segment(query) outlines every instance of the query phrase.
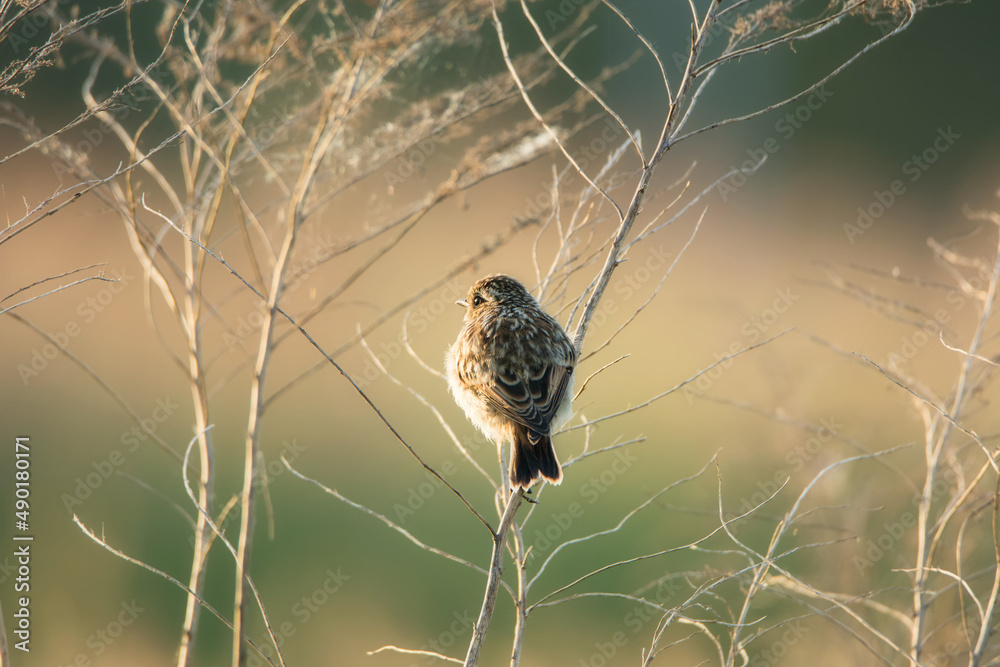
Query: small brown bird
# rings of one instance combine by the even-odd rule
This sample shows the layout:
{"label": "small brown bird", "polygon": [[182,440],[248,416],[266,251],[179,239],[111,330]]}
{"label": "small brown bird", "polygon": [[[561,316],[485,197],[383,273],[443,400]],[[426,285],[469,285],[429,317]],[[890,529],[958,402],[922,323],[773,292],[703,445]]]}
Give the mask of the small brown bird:
{"label": "small brown bird", "polygon": [[573,373],[577,355],[573,343],[558,322],[544,311],[536,300],[520,282],[506,275],[489,275],[472,286],[466,298],[456,303],[466,307],[465,326],[445,357],[449,386],[458,404],[473,423],[498,447],[506,440],[512,443],[509,477],[512,488],[520,487],[526,490],[542,476],[555,485],[562,481],[562,471],[551,442],[551,432],[571,416]]}

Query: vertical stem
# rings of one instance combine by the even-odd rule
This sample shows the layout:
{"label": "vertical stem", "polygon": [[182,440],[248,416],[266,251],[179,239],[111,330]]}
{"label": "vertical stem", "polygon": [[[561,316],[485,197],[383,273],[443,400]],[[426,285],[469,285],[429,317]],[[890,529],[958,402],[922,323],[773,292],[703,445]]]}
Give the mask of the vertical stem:
{"label": "vertical stem", "polygon": [[232,665],[238,667],[245,662],[245,653],[243,649],[244,573],[249,566],[249,554],[254,528],[255,484],[260,456],[259,439],[263,413],[263,382],[272,349],[272,337],[277,305],[281,297],[285,272],[293,248],[298,226],[298,215],[293,213],[274,272],[268,300],[268,308],[265,314],[251,386],[250,408],[245,445],[245,461],[243,485],[240,498],[241,514],[240,532],[237,549],[236,576],[234,599],[233,638]]}
{"label": "vertical stem", "polygon": [[716,9],[718,2],[714,0],[704,19],[693,37],[688,61],[676,96],[669,109],[656,150],[644,166],[634,193],[628,206],[620,222],[619,228],[593,290],[585,306],[578,325],[572,336],[574,344],[579,353],[582,349],[583,341],[591,319],[610,281],[612,273],[621,262],[622,248],[639,213],[646,191],[654,170],[674,139],[688,93],[695,79],[694,74],[701,51],[716,20]]}
{"label": "vertical stem", "polygon": [[[188,345],[188,366],[198,445],[199,467],[198,502],[203,511],[197,513],[191,570],[187,587],[195,593],[187,596],[182,634],[176,662],[178,667],[189,667],[192,663],[192,651],[201,605],[197,598],[203,592],[205,572],[204,568],[211,531],[206,515],[211,515],[213,499],[214,467],[208,426],[209,422],[209,406],[201,360],[202,351],[200,329],[201,294],[200,290],[202,271],[204,264],[204,253],[192,244],[185,244],[185,261],[184,265],[186,294],[183,302],[185,331]],[[194,220],[190,219],[188,224],[191,233],[203,236],[206,230],[202,227],[196,231]]]}
{"label": "vertical stem", "polygon": [[981,663],[991,634],[990,630],[993,616],[1000,594],[1000,541],[998,533],[998,517],[1000,517],[1000,482],[994,493],[992,527],[994,554],[994,579],[988,602],[982,616],[982,622],[979,635],[970,660],[970,667],[978,667]]}
{"label": "vertical stem", "polygon": [[746,621],[753,600],[756,594],[760,589],[765,578],[769,571],[774,552],[787,524],[786,519],[782,519],[772,535],[771,541],[763,559],[754,569],[754,575],[743,601],[740,612],[732,629],[732,643],[726,663],[726,667],[732,667],[735,663],[736,656],[742,651],[740,636],[742,628],[746,627]]}
{"label": "vertical stem", "polygon": [[919,664],[924,641],[924,630],[927,604],[925,599],[927,594],[926,585],[931,533],[933,529],[930,520],[930,516],[933,488],[937,479],[937,471],[944,441],[934,437],[935,427],[941,424],[941,418],[930,419],[925,416],[926,440],[926,470],[925,480],[918,506],[917,531],[917,551],[914,572],[913,607],[913,619],[911,629],[911,657],[915,663]]}
{"label": "vertical stem", "polygon": [[[998,244],[990,278],[984,293],[977,327],[961,365],[954,395],[949,411],[951,420],[945,420],[939,415],[932,421],[926,420],[926,446],[927,472],[918,510],[918,535],[917,558],[914,570],[914,616],[911,640],[911,658],[918,663],[926,640],[925,625],[927,608],[932,598],[930,592],[926,590],[928,572],[931,567],[931,541],[934,528],[930,520],[933,490],[938,474],[941,457],[968,398],[975,390],[974,386],[970,387],[970,378],[974,361],[979,352],[987,327],[992,317],[994,303],[1000,288],[1000,233],[998,233]],[[935,429],[938,425],[940,429],[935,436]]]}
{"label": "vertical stem", "polygon": [[519,525],[514,521],[513,526],[513,533],[515,548],[515,565],[517,569],[517,577],[518,581],[517,596],[515,604],[515,620],[514,639],[511,660],[511,667],[518,667],[522,650],[527,614],[527,606],[526,602],[527,594],[526,557],[523,537]]}
{"label": "vertical stem", "polygon": [[[305,218],[304,211],[315,175],[331,143],[343,124],[344,116],[332,113],[337,87],[335,83],[326,89],[318,121],[303,160],[302,169],[289,202],[287,226],[282,248],[277,259],[268,296],[268,308],[265,314],[251,388],[250,411],[246,437],[244,479],[240,500],[242,512],[237,554],[233,628],[233,667],[239,667],[245,657],[242,638],[243,628],[244,573],[246,568],[253,529],[254,482],[260,455],[258,441],[264,406],[262,386],[272,347],[273,330],[277,308],[284,286],[285,275],[297,234]],[[344,110],[355,89],[364,58],[355,64],[350,85],[344,95]]]}
{"label": "vertical stem", "polygon": [[[189,356],[190,368],[192,372],[192,396],[195,409],[195,425],[198,435],[198,448],[200,463],[198,493],[198,503],[205,512],[198,512],[194,534],[195,538],[190,576],[187,586],[196,594],[200,596],[203,590],[205,572],[204,567],[211,530],[206,519],[206,514],[211,512],[213,500],[213,486],[214,468],[208,430],[208,406],[198,362],[198,348],[194,347]],[[176,663],[178,667],[190,667],[192,658],[191,649],[193,643],[201,605],[194,594],[189,594],[186,601],[184,622],[182,628],[182,634]]]}
{"label": "vertical stem", "polygon": [[505,510],[493,539],[491,562],[483,604],[474,629],[465,661],[465,667],[473,667],[477,664],[482,646],[495,606],[502,570],[503,557],[506,535],[511,523],[522,500],[523,494],[523,489],[518,488],[508,499]]}

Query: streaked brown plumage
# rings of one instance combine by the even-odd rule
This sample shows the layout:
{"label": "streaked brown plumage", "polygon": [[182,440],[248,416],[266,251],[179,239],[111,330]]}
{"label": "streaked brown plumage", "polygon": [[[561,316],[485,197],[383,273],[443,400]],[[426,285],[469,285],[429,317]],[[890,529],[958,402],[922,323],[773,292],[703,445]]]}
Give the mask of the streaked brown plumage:
{"label": "streaked brown plumage", "polygon": [[562,481],[562,471],[551,442],[551,432],[571,415],[573,375],[577,355],[571,340],[556,320],[544,312],[536,300],[518,280],[504,275],[490,275],[473,284],[466,299],[457,303],[466,307],[465,326],[445,358],[450,389],[470,420],[494,443],[511,442],[510,482],[513,488],[528,488],[542,476],[555,485]]}

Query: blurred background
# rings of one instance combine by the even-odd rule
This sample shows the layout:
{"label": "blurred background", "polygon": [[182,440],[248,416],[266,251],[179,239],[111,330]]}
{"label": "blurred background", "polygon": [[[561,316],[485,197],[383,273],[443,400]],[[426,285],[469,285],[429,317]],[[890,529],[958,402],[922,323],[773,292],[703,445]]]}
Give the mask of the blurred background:
{"label": "blurred background", "polygon": [[[693,137],[667,152],[638,225],[643,227],[680,192],[667,187],[684,177],[692,194],[709,189],[699,204],[631,252],[614,279],[584,349],[595,350],[650,296],[667,267],[677,259],[706,206],[700,229],[654,299],[618,337],[581,367],[581,378],[628,354],[594,379],[576,404],[579,416],[594,419],[647,402],[736,351],[787,333],[720,365],[645,409],[602,422],[590,434],[590,448],[644,440],[571,466],[561,487],[545,489],[525,530],[540,561],[560,542],[609,528],[645,499],[716,460],[702,475],[665,493],[620,531],[556,555],[538,581],[536,600],[605,563],[685,545],[718,526],[719,488],[727,512],[742,512],[788,482],[777,498],[738,528],[747,543],[763,550],[779,517],[816,473],[839,458],[909,444],[879,464],[839,467],[816,488],[813,505],[853,505],[857,511],[817,513],[811,539],[837,541],[821,557],[791,557],[802,576],[848,594],[898,588],[903,600],[916,536],[907,529],[866,568],[855,560],[913,508],[913,490],[902,479],[922,480],[924,430],[911,397],[858,355],[905,373],[930,394],[947,397],[965,360],[926,332],[932,319],[952,346],[967,347],[977,324],[976,303],[950,288],[955,276],[936,259],[928,238],[993,267],[997,229],[966,217],[966,210],[999,209],[1000,172],[998,3],[976,1],[925,8],[907,30],[865,55],[814,95],[758,118]],[[116,548],[186,582],[194,542],[179,464],[150,441],[146,428],[181,453],[195,433],[184,337],[134,253],[119,213],[92,192],[0,244],[0,291],[4,296],[40,280],[99,263],[100,268],[47,283],[5,301],[0,308],[97,272],[118,282],[88,281],[29,303],[0,318],[3,427],[0,494],[11,507],[15,436],[31,437],[33,651],[13,653],[13,665],[174,665],[186,597],[176,586],[100,548],[73,523],[73,514]],[[382,523],[288,473],[282,455],[298,470],[398,523],[423,541],[486,567],[490,538],[479,522],[405,451],[347,382],[296,332],[272,356],[264,394],[270,399],[261,438],[273,513],[272,537],[266,507],[260,505],[251,568],[289,665],[425,665],[428,657],[371,652],[386,644],[463,656],[482,597],[483,575],[420,549]],[[483,468],[499,477],[496,450],[477,435],[448,395],[445,382],[406,353],[401,325],[408,313],[408,344],[435,371],[461,326],[462,310],[453,304],[479,276],[504,271],[536,287],[533,225],[396,313],[391,309],[550,201],[551,176],[566,160],[551,152],[445,200],[306,325],[308,332],[353,376],[402,436],[485,515],[494,518],[491,488],[452,444],[435,416],[409,390],[432,403]],[[307,313],[376,254],[371,246],[317,264],[436,188],[485,129],[472,122],[467,134],[390,164],[309,217],[292,262],[300,276],[285,295],[288,313]],[[251,371],[261,324],[258,300],[218,262],[207,261],[204,281],[215,310],[203,325],[219,509],[241,487]],[[877,34],[880,27],[852,17],[814,42],[747,57],[718,71],[690,128],[768,106],[812,83]],[[636,665],[658,622],[626,600],[584,598],[536,611],[529,621],[522,665]],[[84,111],[79,91],[94,63],[94,48],[76,42],[3,105],[8,121],[22,113],[50,133]],[[494,29],[486,21],[471,40],[424,56],[387,99],[388,114],[435,91],[504,71]],[[664,592],[664,605],[683,601],[662,579],[742,567],[739,559],[688,549],[618,568],[587,581],[581,591]],[[647,153],[657,138],[667,104],[655,62],[646,54],[602,84],[605,99],[640,133]],[[9,225],[75,180],[49,151],[32,150],[0,163],[3,204]],[[776,652],[770,635],[754,645],[750,664],[877,664],[858,642],[824,650],[842,630],[811,617]],[[587,78],[628,59],[640,45],[607,9],[597,9],[570,63]],[[687,3],[620,3],[657,46],[672,78],[690,40]],[[209,555],[204,596],[229,617],[233,591],[232,556],[217,544]],[[230,631],[208,613],[202,613],[195,664],[229,664]],[[507,662],[514,614],[502,591],[481,665]],[[213,250],[250,275],[231,207],[213,237]],[[603,119],[569,141],[596,169],[615,146],[602,139]],[[502,13],[513,53],[537,48],[537,40],[515,5]],[[110,135],[87,156],[94,171],[110,175],[127,156]],[[987,386],[971,419],[984,441],[996,446],[998,422]],[[13,543],[4,538],[0,586],[8,632],[14,595]],[[700,638],[676,648],[671,664],[699,664],[713,649]],[[573,82],[558,76],[536,94],[545,108],[572,94]],[[0,123],[0,153],[9,157],[28,143],[12,122]],[[585,435],[579,427],[555,439],[563,461],[583,451]],[[150,34],[163,12],[159,3],[145,3],[128,20]],[[151,176],[137,173],[133,188],[153,207],[166,205]],[[180,262],[186,241],[165,227],[160,240],[163,256]],[[490,121],[508,127],[531,119],[523,104],[514,104]],[[638,168],[632,154],[614,195],[627,202]],[[264,177],[248,181],[248,196],[266,202],[276,187]],[[718,179],[765,151],[769,158],[753,174]],[[376,321],[366,344],[402,387],[387,376],[353,337]],[[537,17],[559,17],[569,2],[530,3]],[[179,184],[184,178],[172,148],[164,153],[163,171]],[[758,608],[753,618],[789,618],[777,599]],[[970,524],[967,540],[989,539],[989,523]],[[86,122],[62,137],[68,145],[88,140]],[[127,20],[118,14],[101,29],[120,38]],[[123,397],[143,421],[140,428],[102,383]],[[102,73],[94,86],[108,95],[120,82]],[[259,615],[250,611],[250,635],[264,642]],[[12,511],[2,513],[0,535],[14,534]],[[593,266],[570,285],[578,293],[593,277]],[[572,200],[583,186],[569,180],[561,195]],[[550,235],[538,247],[544,265],[553,246]],[[613,232],[613,220],[596,223],[597,237]],[[346,3],[347,12],[370,12],[365,3]],[[952,637],[944,631],[932,641],[942,649]],[[2,60],[18,56],[8,38]],[[985,340],[996,348],[994,323]],[[322,170],[351,169],[331,161]]]}

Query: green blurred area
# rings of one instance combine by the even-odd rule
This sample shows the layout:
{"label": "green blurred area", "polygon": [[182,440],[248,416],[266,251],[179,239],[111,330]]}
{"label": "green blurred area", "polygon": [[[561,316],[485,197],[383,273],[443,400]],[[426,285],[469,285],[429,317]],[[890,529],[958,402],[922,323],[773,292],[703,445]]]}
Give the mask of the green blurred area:
{"label": "green blurred area", "polygon": [[[681,383],[733,351],[793,330],[690,384],[716,401],[680,389],[641,411],[604,422],[591,434],[591,450],[642,437],[644,441],[574,464],[560,487],[544,489],[525,530],[539,565],[560,542],[610,528],[627,512],[674,482],[705,471],[663,494],[620,531],[558,553],[537,582],[535,600],[603,564],[684,546],[718,527],[719,493],[727,513],[758,503],[789,479],[775,500],[735,530],[748,545],[764,550],[779,517],[824,465],[859,452],[849,441],[817,440],[799,424],[837,424],[837,432],[872,451],[911,444],[886,460],[913,480],[920,474],[922,429],[909,397],[864,362],[838,355],[808,338],[812,334],[881,363],[905,348],[915,350],[906,368],[943,395],[952,387],[961,360],[935,342],[914,344],[913,330],[829,289],[826,264],[855,264],[942,282],[947,276],[926,245],[973,231],[961,208],[994,207],[999,183],[997,3],[977,2],[930,8],[905,33],[869,54],[827,85],[831,95],[799,125],[778,125],[788,110],[692,139],[670,151],[655,179],[661,189],[698,161],[691,188],[700,189],[774,140],[779,148],[746,184],[711,196],[701,230],[656,299],[614,343],[580,367],[583,378],[624,354],[630,355],[595,378],[575,407],[590,419],[635,406]],[[282,454],[298,470],[399,523],[421,540],[484,567],[489,561],[489,534],[452,493],[431,479],[336,371],[328,367],[295,384],[268,409],[262,440],[275,526],[271,538],[266,508],[260,506],[251,569],[289,665],[425,665],[425,657],[369,652],[388,644],[463,655],[486,581],[482,574],[424,551],[376,519],[343,504],[281,467]],[[133,431],[133,422],[92,377],[20,321],[0,319],[3,429],[0,498],[11,501],[14,436],[31,438],[33,651],[14,655],[14,665],[171,665],[180,633],[185,597],[175,586],[101,549],[73,523],[72,515],[126,553],[186,582],[191,556],[190,504],[176,460]],[[194,434],[190,390],[157,336],[180,353],[183,341],[161,302],[147,315],[147,287],[116,214],[89,197],[0,247],[0,293],[97,261],[127,276],[115,289],[90,281],[17,310],[50,335],[64,334],[68,349],[119,393],[180,454]],[[326,349],[336,348],[375,316],[507,227],[550,175],[554,157],[491,181],[432,215],[373,274],[307,327]],[[815,584],[849,592],[905,585],[910,533],[862,574],[855,565],[876,538],[912,509],[913,490],[885,465],[868,461],[830,472],[808,502],[865,509],[817,512],[802,542],[837,540],[819,558],[797,553],[784,564]],[[522,666],[634,664],[657,625],[627,600],[583,598],[539,610],[530,618]],[[703,101],[702,123],[786,97],[830,69],[840,52],[873,30],[862,25],[791,53],[786,49],[730,67]],[[409,444],[493,521],[492,490],[451,443],[433,415],[354,347],[339,359]],[[214,346],[212,432],[217,469],[217,511],[241,488],[249,371],[257,336],[232,347],[221,326],[207,326],[203,336]],[[479,276],[496,270],[531,278],[531,229],[468,274],[420,302],[426,326],[409,342],[434,369],[460,328],[462,311],[449,303]],[[498,476],[496,453],[466,422],[441,380],[401,350],[401,315],[368,338],[394,376],[434,404],[483,468]],[[622,265],[606,301],[607,316],[589,331],[588,348],[597,348],[651,293],[656,284],[642,269],[683,248],[700,210],[656,236]],[[662,576],[677,581],[744,566],[730,554],[683,549],[596,576],[577,591],[636,592]],[[648,57],[608,85],[609,96],[652,144],[664,102]],[[5,209],[13,220],[59,185],[45,156],[30,154],[0,165]],[[68,61],[65,69],[39,74],[26,102],[40,121],[54,122],[79,112],[77,84],[88,63]],[[855,272],[852,278],[932,311],[945,308],[955,344],[966,345],[974,325],[972,304],[949,302],[942,293]],[[861,237],[844,231],[929,147],[946,127],[959,136]],[[687,4],[623,3],[658,44],[685,44]],[[576,66],[595,69],[631,54],[635,41],[605,17],[577,54]],[[342,243],[368,223],[362,202],[387,195],[377,186],[314,231],[303,247]],[[224,268],[210,265],[215,296],[231,295],[220,315],[253,331],[256,306]],[[273,393],[321,359],[295,335],[274,358],[268,386]],[[233,557],[217,544],[211,553],[205,597],[228,618],[233,590]],[[845,664],[844,654],[822,651],[838,632],[813,620],[788,663]],[[196,663],[229,664],[230,631],[203,609]],[[355,267],[347,264],[323,267],[288,296],[293,311],[306,310]],[[503,591],[481,665],[508,662],[514,610]],[[453,53],[425,65],[429,86],[456,68],[497,67],[496,43],[487,38],[464,63]],[[449,168],[447,148],[404,188],[421,191]],[[4,539],[0,586],[7,629],[13,596],[9,542]],[[585,434],[579,428],[555,439],[563,461],[583,451]],[[695,641],[672,656],[676,664],[695,664],[712,649]],[[987,257],[993,240],[985,231],[959,244],[969,255]],[[998,423],[988,410],[975,415],[977,431],[995,445]],[[20,147],[14,133],[1,128],[4,156]],[[259,615],[251,612],[250,636],[266,644]],[[756,613],[790,614],[777,597]],[[2,513],[0,535],[13,534],[11,512]],[[181,239],[164,238],[164,252],[180,254]],[[705,542],[704,549],[728,549],[722,534]],[[680,585],[667,591],[669,604],[683,602]],[[749,405],[787,419],[766,418]]]}

